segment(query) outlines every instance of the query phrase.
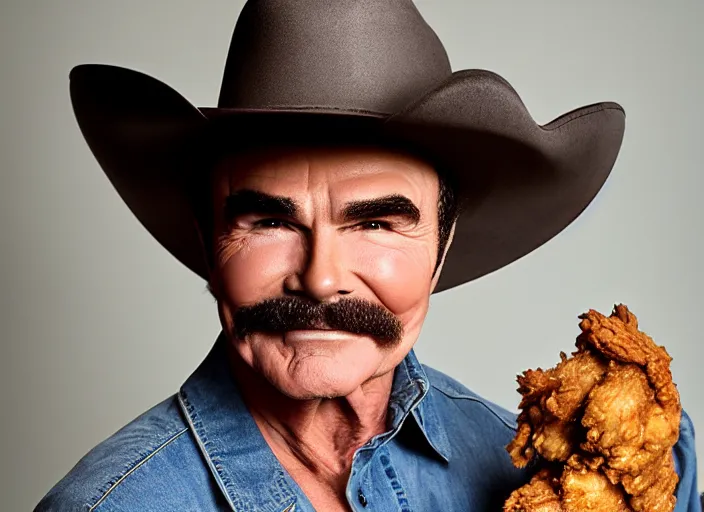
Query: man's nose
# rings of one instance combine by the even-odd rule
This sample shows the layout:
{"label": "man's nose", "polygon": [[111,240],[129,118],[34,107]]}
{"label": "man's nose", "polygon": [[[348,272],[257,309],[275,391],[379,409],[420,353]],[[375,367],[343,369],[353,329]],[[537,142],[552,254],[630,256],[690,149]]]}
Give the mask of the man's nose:
{"label": "man's nose", "polygon": [[345,259],[340,247],[340,243],[334,230],[320,230],[309,235],[303,266],[294,274],[287,279],[285,284],[287,291],[308,296],[314,300],[322,302],[329,300],[339,295],[346,295],[352,292],[349,273],[345,271]]}

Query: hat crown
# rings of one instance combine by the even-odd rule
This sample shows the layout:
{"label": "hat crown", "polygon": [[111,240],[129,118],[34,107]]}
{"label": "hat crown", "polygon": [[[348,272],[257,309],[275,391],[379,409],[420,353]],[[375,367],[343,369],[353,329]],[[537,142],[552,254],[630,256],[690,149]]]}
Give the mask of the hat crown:
{"label": "hat crown", "polygon": [[218,104],[218,108],[348,110],[389,114],[396,112],[448,78],[452,72],[447,54],[437,35],[426,23],[411,0],[249,0],[244,7],[237,22],[228,55]]}

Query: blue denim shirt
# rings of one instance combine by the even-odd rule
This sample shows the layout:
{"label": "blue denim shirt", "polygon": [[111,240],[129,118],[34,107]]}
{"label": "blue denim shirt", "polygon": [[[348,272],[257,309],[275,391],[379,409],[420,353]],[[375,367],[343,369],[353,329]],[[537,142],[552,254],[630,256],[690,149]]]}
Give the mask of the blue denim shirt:
{"label": "blue denim shirt", "polygon": [[[152,512],[162,511],[313,512],[313,507],[270,450],[242,400],[228,370],[222,335],[207,358],[176,395],[151,409],[93,449],[42,500],[35,511]],[[355,452],[346,494],[352,511],[399,512],[500,511],[506,495],[528,479],[527,471],[514,469],[505,447],[515,434],[515,415],[481,398],[444,374],[419,364],[412,351],[396,369],[389,409],[389,430],[371,440]],[[689,418],[684,414],[680,439],[675,451],[680,479],[676,512],[701,512],[696,486],[696,467],[693,430]]]}

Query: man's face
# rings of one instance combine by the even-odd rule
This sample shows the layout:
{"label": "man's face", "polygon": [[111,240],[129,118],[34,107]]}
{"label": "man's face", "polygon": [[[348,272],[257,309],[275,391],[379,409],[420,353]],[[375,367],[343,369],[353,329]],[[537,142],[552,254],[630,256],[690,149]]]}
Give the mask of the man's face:
{"label": "man's face", "polygon": [[210,286],[217,298],[222,325],[239,357],[283,393],[296,399],[347,396],[372,378],[391,372],[417,341],[428,307],[429,297],[440,273],[433,275],[437,255],[438,221],[438,178],[431,166],[406,154],[371,148],[299,148],[262,151],[225,159],[215,171],[213,185],[215,263]]}

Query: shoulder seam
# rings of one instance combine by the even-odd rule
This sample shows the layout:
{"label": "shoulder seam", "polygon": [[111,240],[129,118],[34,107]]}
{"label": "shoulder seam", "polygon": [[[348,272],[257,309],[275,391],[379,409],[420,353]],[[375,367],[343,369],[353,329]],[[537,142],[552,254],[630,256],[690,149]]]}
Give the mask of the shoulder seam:
{"label": "shoulder seam", "polygon": [[189,430],[188,427],[184,427],[183,429],[177,432],[160,445],[157,448],[136,464],[116,481],[113,485],[109,487],[97,501],[89,508],[89,512],[93,512],[107,497],[111,492],[129,476],[164,448],[183,434]]}
{"label": "shoulder seam", "polygon": [[498,414],[482,400],[475,397],[462,394],[452,394],[434,384],[430,385],[439,392],[451,399],[459,399],[472,401],[480,404],[493,415],[498,419],[509,429],[514,432],[517,430],[515,426],[507,422],[505,418],[504,418]]}

